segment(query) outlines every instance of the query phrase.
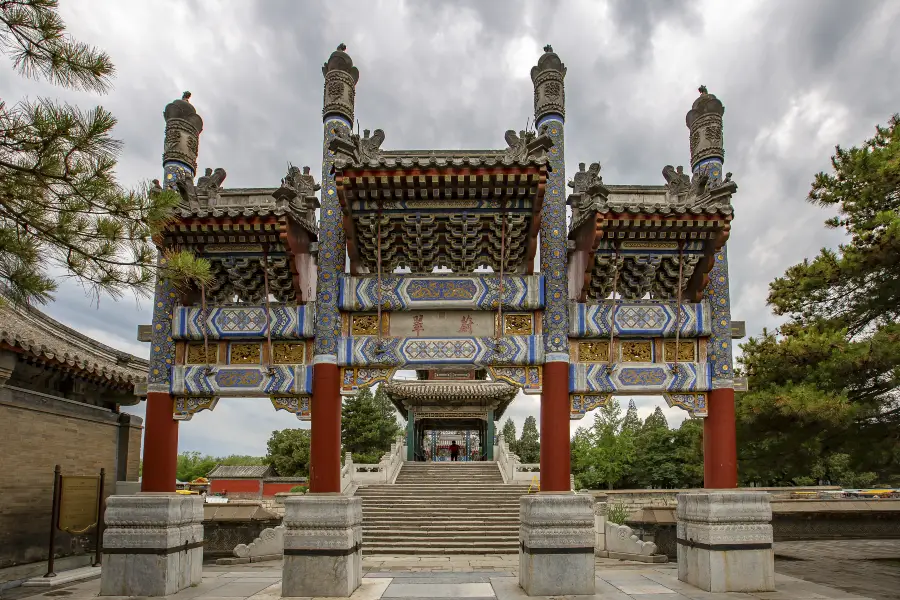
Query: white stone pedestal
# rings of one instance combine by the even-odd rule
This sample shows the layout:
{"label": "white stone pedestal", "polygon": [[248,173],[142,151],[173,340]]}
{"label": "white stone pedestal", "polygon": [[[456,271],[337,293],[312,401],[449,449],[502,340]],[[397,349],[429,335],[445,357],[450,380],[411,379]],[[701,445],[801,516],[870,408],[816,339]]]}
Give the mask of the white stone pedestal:
{"label": "white stone pedestal", "polygon": [[546,492],[521,497],[520,519],[519,584],[529,596],[590,595],[595,593],[595,538],[593,500],[590,495]]}
{"label": "white stone pedestal", "polygon": [[143,493],[129,496],[110,496],[107,500],[103,541],[100,596],[161,596],[170,595],[201,582],[203,553],[203,498],[199,496],[168,494]]}
{"label": "white stone pedestal", "polygon": [[771,524],[772,515],[769,496],[766,492],[733,492],[712,491],[679,493],[677,497],[677,538],[678,576],[680,580],[709,592],[762,592],[775,590],[773,536]]}
{"label": "white stone pedestal", "polygon": [[362,584],[362,506],[360,498],[344,496],[340,494],[308,494],[301,496],[293,496],[285,499],[284,534],[284,559],[282,589],[282,597],[348,597]]}

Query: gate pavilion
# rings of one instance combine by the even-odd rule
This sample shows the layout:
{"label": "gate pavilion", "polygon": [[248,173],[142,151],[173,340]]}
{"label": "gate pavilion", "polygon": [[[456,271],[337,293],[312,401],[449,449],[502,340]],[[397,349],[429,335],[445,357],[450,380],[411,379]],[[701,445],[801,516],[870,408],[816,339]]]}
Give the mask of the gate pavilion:
{"label": "gate pavilion", "polygon": [[[266,187],[225,189],[225,169],[208,169],[195,181],[202,121],[186,95],[165,107],[164,180],[153,189],[176,188],[184,200],[174,219],[155,240],[164,258],[168,249],[188,249],[212,262],[217,282],[207,288],[176,291],[164,277],[157,281],[152,330],[143,478],[143,491],[174,490],[178,422],[215,407],[220,398],[256,396],[311,422],[310,491],[316,493],[339,492],[341,396],[381,382],[409,423],[409,437],[421,447],[424,430],[478,430],[491,440],[495,421],[518,390],[540,395],[541,490],[566,492],[570,487],[569,420],[606,403],[613,394],[658,395],[704,420],[705,486],[719,489],[737,485],[728,265],[726,249],[736,185],[723,170],[723,104],[703,87],[686,117],[691,169],[663,167],[661,185],[610,185],[601,180],[599,164],[583,165],[568,180],[565,171],[565,66],[549,45],[532,69],[534,129],[505,132],[506,148],[487,150],[385,150],[385,131],[352,133],[359,71],[342,43],[324,65],[323,128],[321,184],[305,169],[291,167],[283,179]],[[417,370],[422,381],[396,382],[393,375],[399,370]]]}

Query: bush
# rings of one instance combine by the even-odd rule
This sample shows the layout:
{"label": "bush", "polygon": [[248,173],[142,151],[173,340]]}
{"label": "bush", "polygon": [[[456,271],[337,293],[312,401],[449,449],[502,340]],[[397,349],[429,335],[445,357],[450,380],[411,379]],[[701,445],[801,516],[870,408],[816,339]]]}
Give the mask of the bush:
{"label": "bush", "polygon": [[306,493],[307,491],[307,486],[299,485],[291,488],[290,491],[292,493]]}
{"label": "bush", "polygon": [[607,520],[612,523],[619,525],[624,525],[630,514],[624,504],[620,502],[619,504],[608,506],[607,513]]}

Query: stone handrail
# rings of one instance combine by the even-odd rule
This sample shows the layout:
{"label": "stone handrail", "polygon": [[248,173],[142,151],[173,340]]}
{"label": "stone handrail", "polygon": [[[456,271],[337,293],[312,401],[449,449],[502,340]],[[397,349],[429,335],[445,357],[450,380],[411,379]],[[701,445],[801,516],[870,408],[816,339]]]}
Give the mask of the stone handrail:
{"label": "stone handrail", "polygon": [[341,485],[342,493],[352,495],[360,484],[393,484],[403,463],[405,446],[400,441],[391,444],[391,449],[382,456],[380,462],[375,464],[354,463],[351,452],[345,453],[345,463],[341,473]]}

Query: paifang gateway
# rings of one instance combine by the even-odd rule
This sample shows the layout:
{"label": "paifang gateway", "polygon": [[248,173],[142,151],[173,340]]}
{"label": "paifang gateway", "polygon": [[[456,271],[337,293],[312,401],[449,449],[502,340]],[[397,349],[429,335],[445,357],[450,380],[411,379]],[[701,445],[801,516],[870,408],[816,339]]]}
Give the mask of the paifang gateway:
{"label": "paifang gateway", "polygon": [[[668,165],[662,169],[664,185],[610,185],[601,180],[599,164],[584,165],[567,180],[565,170],[565,65],[549,45],[532,69],[534,130],[504,133],[505,147],[493,150],[387,150],[385,131],[352,133],[359,71],[342,43],[324,65],[322,170],[320,182],[306,168],[291,167],[277,187],[225,188],[225,169],[209,169],[196,178],[202,121],[186,94],[165,107],[164,175],[150,193],[174,188],[183,198],[174,218],[155,240],[161,252],[184,248],[211,262],[216,282],[201,289],[177,290],[162,277],[156,284],[147,393],[143,491],[166,492],[174,488],[179,423],[229,397],[261,397],[311,423],[310,492],[340,492],[340,397],[380,383],[407,422],[408,461],[430,456],[425,431],[468,431],[477,434],[477,458],[491,461],[495,423],[519,390],[540,396],[541,491],[570,490],[569,422],[608,402],[614,394],[660,396],[704,421],[705,486],[715,489],[737,486],[732,345],[727,249],[736,185],[723,170],[723,103],[703,86],[686,116],[691,172]],[[398,370],[415,371],[417,380],[394,378]]]}

